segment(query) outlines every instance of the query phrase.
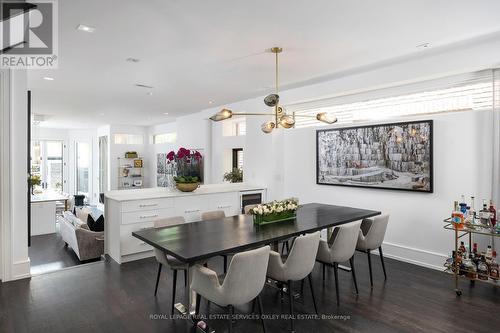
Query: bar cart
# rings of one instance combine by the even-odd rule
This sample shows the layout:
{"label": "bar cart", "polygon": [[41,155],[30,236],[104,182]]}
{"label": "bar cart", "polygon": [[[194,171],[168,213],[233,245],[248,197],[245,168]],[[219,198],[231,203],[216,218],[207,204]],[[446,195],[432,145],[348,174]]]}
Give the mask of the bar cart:
{"label": "bar cart", "polygon": [[[451,218],[448,218],[443,221],[445,224],[444,229],[451,230],[455,232],[455,256],[457,255],[459,246],[459,240],[463,237],[468,236],[469,249],[472,249],[473,239],[473,234],[483,235],[492,237],[492,241],[496,237],[500,237],[500,233],[496,233],[495,230],[490,230],[474,225],[463,225],[463,227],[456,227]],[[487,279],[472,278],[459,274],[462,273],[473,273],[475,272],[470,272],[460,267],[460,264],[457,258],[452,258],[453,262],[445,271],[454,275],[454,284],[455,288],[454,290],[459,297],[462,293],[462,291],[459,287],[459,279],[462,278],[469,280],[472,286],[477,281],[485,282],[493,285],[500,286],[500,280],[494,278],[488,274]]]}

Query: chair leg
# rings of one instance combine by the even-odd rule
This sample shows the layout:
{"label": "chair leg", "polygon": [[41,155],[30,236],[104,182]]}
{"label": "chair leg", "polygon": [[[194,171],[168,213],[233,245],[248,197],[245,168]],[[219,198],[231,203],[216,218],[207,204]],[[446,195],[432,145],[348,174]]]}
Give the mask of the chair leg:
{"label": "chair leg", "polygon": [[367,254],[369,267],[370,285],[373,290],[373,284],[372,267],[371,258],[371,254],[370,250],[367,250]]}
{"label": "chair leg", "polygon": [[359,293],[357,282],[355,270],[354,263],[354,256],[349,259],[350,263],[351,271],[355,287],[356,293],[356,294],[360,294]]}
{"label": "chair leg", "polygon": [[172,286],[173,284],[172,291],[171,309],[171,313],[172,317],[174,315],[175,303],[176,288],[177,280],[177,270],[173,270],[173,281]]}
{"label": "chair leg", "polygon": [[184,270],[184,277],[185,287],[186,287],[188,283],[187,278],[187,270]]}
{"label": "chair leg", "polygon": [[334,270],[335,280],[336,296],[337,306],[341,305],[340,304],[339,299],[339,287],[338,270],[338,263],[334,263]]}
{"label": "chair leg", "polygon": [[156,297],[158,288],[161,272],[162,268],[162,264],[161,263],[157,263],[159,264],[158,266],[158,270],[156,282],[155,291],[154,295],[155,295]]}
{"label": "chair leg", "polygon": [[196,294],[196,298],[195,315],[198,316],[199,314],[199,312],[201,300],[201,295],[197,293]]}
{"label": "chair leg", "polygon": [[387,278],[385,266],[384,261],[383,254],[381,246],[379,248],[379,252],[382,266],[384,275],[384,279],[387,280]]}
{"label": "chair leg", "polygon": [[288,285],[289,303],[290,312],[291,328],[292,333],[294,330],[293,310],[293,298],[292,285],[291,280],[288,280]]}
{"label": "chair leg", "polygon": [[228,306],[229,310],[229,333],[231,333],[233,328],[232,326],[233,326],[234,307],[231,305]]}
{"label": "chair leg", "polygon": [[312,274],[311,272],[308,276],[309,285],[311,290],[311,293],[313,301],[315,312],[317,315],[318,313],[317,306],[314,291],[312,281]]}
{"label": "chair leg", "polygon": [[300,293],[301,297],[303,297],[304,291],[304,287],[305,279],[302,279],[301,282],[301,289]]}
{"label": "chair leg", "polygon": [[227,272],[227,255],[223,255],[223,262],[224,260],[223,266],[224,264],[223,271],[225,275]]}
{"label": "chair leg", "polygon": [[326,271],[326,266],[323,262],[322,267],[322,271],[323,281],[325,281]]}
{"label": "chair leg", "polygon": [[266,329],[264,320],[263,315],[263,308],[262,301],[260,296],[261,295],[257,296],[257,302],[259,309],[259,315],[260,317],[263,330],[264,333],[266,333]]}

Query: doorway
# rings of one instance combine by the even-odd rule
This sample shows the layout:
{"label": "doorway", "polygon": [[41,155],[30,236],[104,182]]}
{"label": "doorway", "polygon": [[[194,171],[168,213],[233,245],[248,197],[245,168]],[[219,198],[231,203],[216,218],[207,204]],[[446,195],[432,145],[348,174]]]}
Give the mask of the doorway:
{"label": "doorway", "polygon": [[31,159],[30,168],[32,180],[33,179],[39,180],[39,185],[35,186],[34,192],[41,191],[47,191],[64,192],[63,155],[63,141],[33,140],[31,143]]}

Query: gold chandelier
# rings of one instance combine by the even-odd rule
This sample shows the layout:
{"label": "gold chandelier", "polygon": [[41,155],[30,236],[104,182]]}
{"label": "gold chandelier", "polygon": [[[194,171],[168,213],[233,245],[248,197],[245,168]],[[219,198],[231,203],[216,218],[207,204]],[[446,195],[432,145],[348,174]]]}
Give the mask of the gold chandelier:
{"label": "gold chandelier", "polygon": [[278,56],[282,51],[282,47],[271,47],[271,52],[275,54],[275,93],[267,95],[264,99],[264,102],[267,106],[275,108],[272,113],[244,113],[234,112],[230,109],[224,108],[211,117],[209,118],[213,121],[222,121],[230,118],[234,116],[272,116],[273,120],[263,123],[261,128],[264,133],[271,133],[276,128],[282,127],[286,129],[293,128],[295,124],[295,118],[298,117],[315,118],[319,121],[329,124],[337,123],[337,118],[328,114],[325,112],[321,112],[315,115],[302,115],[293,113],[288,115],[286,111],[282,106],[279,105],[279,61]]}

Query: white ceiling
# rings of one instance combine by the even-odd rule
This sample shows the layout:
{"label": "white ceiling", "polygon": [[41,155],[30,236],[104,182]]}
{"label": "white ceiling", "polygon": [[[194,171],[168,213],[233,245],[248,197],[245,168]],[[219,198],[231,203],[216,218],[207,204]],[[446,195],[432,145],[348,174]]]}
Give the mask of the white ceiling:
{"label": "white ceiling", "polygon": [[[272,89],[274,78],[274,57],[263,50],[276,45],[284,47],[281,59],[281,84],[297,86],[309,80],[320,80],[336,73],[400,57],[500,31],[500,0],[415,0],[411,1],[391,0],[366,1],[362,0],[273,0],[244,1],[224,0],[200,1],[190,0],[72,0],[59,2],[59,68],[54,70],[34,70],[29,73],[29,87],[33,92],[33,113],[48,115],[44,126],[59,127],[88,127],[107,123],[145,125],[167,122],[180,115],[196,112],[209,107],[268,94]],[[95,34],[76,31],[78,23],[96,27]],[[147,95],[147,89],[135,87],[135,82],[154,86],[152,97]],[[125,62],[130,57],[141,59],[139,63]],[[428,49],[415,47],[423,43],[431,43]],[[54,77],[54,81],[42,80],[46,76]]]}

